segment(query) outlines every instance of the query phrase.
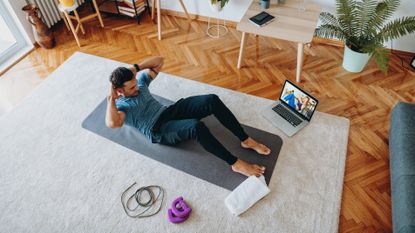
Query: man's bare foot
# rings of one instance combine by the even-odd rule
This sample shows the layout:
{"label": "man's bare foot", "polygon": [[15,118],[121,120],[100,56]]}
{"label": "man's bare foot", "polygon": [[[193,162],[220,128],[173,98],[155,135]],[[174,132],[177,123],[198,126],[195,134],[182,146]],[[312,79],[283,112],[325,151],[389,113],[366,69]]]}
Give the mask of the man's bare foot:
{"label": "man's bare foot", "polygon": [[254,175],[258,177],[262,175],[265,171],[265,167],[260,166],[255,164],[251,164],[239,159],[231,166],[233,171],[243,174],[243,175],[248,176]]}
{"label": "man's bare foot", "polygon": [[249,148],[254,150],[258,153],[264,155],[269,155],[271,151],[269,148],[264,145],[257,142],[250,137],[247,137],[249,138],[242,142],[241,141],[241,146],[244,148]]}

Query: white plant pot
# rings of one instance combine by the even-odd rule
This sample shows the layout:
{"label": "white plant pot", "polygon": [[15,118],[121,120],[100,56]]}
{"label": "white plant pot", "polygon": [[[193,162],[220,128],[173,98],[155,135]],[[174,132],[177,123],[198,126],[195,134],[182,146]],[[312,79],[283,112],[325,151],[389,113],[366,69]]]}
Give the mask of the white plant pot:
{"label": "white plant pot", "polygon": [[371,56],[367,53],[359,53],[352,50],[347,46],[345,45],[343,61],[343,68],[350,72],[357,73],[362,71],[368,62]]}
{"label": "white plant pot", "polygon": [[220,12],[223,8],[221,6],[221,2],[219,1],[215,4],[210,3],[210,5],[213,11],[218,12]]}

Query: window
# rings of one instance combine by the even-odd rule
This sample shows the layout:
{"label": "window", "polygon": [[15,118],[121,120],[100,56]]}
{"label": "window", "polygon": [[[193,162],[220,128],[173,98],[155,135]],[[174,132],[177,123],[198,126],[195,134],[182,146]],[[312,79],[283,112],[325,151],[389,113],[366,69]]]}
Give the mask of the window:
{"label": "window", "polygon": [[4,71],[6,68],[12,64],[32,48],[33,46],[24,36],[12,15],[6,5],[5,1],[0,1],[0,73]]}

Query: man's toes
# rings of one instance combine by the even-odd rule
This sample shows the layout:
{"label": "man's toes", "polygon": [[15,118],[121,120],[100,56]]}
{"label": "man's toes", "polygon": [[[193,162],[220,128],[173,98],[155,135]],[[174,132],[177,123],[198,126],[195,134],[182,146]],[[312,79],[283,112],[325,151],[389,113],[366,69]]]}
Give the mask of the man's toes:
{"label": "man's toes", "polygon": [[262,174],[263,173],[257,172],[255,174],[256,177],[260,177]]}
{"label": "man's toes", "polygon": [[263,149],[264,153],[269,154],[270,153],[270,149],[264,145],[261,145],[262,149]]}
{"label": "man's toes", "polygon": [[260,173],[263,174],[265,170],[265,167],[261,166],[255,165],[255,170]]}

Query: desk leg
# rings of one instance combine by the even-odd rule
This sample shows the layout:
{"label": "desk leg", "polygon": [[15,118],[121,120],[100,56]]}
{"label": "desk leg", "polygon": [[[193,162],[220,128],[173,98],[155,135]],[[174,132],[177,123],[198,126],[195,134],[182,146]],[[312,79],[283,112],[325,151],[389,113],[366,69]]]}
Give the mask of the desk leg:
{"label": "desk leg", "polygon": [[160,10],[161,12],[160,7],[160,0],[156,0],[157,2],[157,18],[158,34],[158,39],[161,40],[161,15]]}
{"label": "desk leg", "polygon": [[241,63],[243,58],[245,46],[247,41],[247,36],[250,36],[245,32],[243,32],[242,35],[241,43],[240,48],[239,56],[237,66],[238,69],[242,68],[241,67]]}
{"label": "desk leg", "polygon": [[301,76],[301,72],[303,63],[303,50],[304,44],[302,43],[298,43],[297,60],[296,77],[296,81],[298,82],[302,81],[300,80]]}
{"label": "desk leg", "polygon": [[180,3],[182,8],[184,11],[186,15],[187,19],[190,25],[191,21],[190,15],[189,15],[187,10],[182,0],[179,0]]}

